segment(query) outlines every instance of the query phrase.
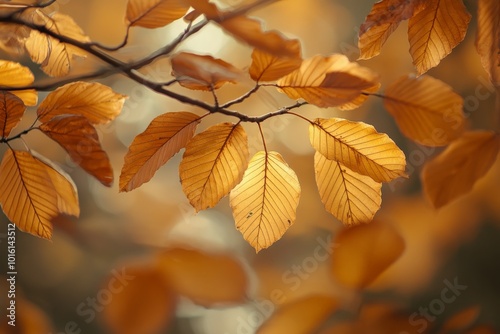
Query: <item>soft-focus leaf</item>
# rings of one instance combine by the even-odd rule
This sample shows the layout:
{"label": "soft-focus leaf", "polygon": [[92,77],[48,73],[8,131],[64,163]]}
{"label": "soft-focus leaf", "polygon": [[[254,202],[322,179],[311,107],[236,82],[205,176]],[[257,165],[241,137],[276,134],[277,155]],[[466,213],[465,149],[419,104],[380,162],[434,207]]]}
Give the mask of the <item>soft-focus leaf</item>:
{"label": "soft-focus leaf", "polygon": [[[23,87],[31,85],[34,81],[34,76],[30,70],[26,67],[18,63],[4,60],[0,60],[0,87],[10,87],[14,88]],[[10,92],[22,99],[26,106],[32,106],[36,105],[38,99],[36,90],[20,90]]]}
{"label": "soft-focus leaf", "polygon": [[475,132],[467,132],[457,140],[453,142],[440,154],[435,158],[426,164],[422,172],[422,180],[425,192],[435,207],[440,208],[458,197],[467,193],[471,190],[476,181],[485,175],[491,167],[497,158],[500,147],[500,136],[494,132],[484,131],[477,131]]}
{"label": "soft-focus leaf", "polygon": [[243,236],[257,252],[268,247],[281,238],[290,226],[294,223],[301,190],[297,175],[286,163],[280,154],[276,152],[267,152],[260,151],[253,156],[240,184],[236,186],[230,195],[230,202],[236,226]]}
{"label": "soft-focus leaf", "polygon": [[378,89],[379,85],[377,75],[367,68],[359,66],[357,63],[350,62],[346,56],[337,54],[327,57],[318,55],[303,61],[300,68],[280,79],[277,83],[281,90],[291,98],[296,99],[303,99],[312,104],[322,107],[330,107],[341,106],[353,101],[360,97],[364,91],[371,91]]}
{"label": "soft-focus leaf", "polygon": [[[17,307],[15,327],[19,332],[15,331],[15,332],[6,331],[5,334],[15,334],[19,333],[26,334],[52,333],[55,330],[49,318],[43,309],[29,301],[22,298],[16,297],[16,309]],[[1,333],[1,327],[0,330]]]}
{"label": "soft-focus leaf", "polygon": [[348,226],[371,222],[375,214],[380,207],[382,199],[381,196],[381,183],[375,182],[369,176],[361,175],[344,166],[339,162],[333,160],[329,160],[317,151],[314,158],[316,181],[321,199],[327,210],[344,224]]}
{"label": "soft-focus leaf", "polygon": [[258,329],[257,334],[274,334],[278,333],[297,334],[307,334],[314,333],[322,324],[338,307],[338,302],[331,296],[314,295],[294,301],[285,305],[280,308]]}
{"label": "soft-focus leaf", "polygon": [[26,108],[22,100],[16,96],[9,92],[5,91],[0,91],[0,138],[7,138],[12,130],[20,121],[25,112]]}
{"label": "soft-focus leaf", "polygon": [[441,60],[445,57],[464,39],[471,16],[467,11],[462,0],[427,0],[426,7],[417,13],[409,20],[408,31],[408,36],[410,44],[410,53],[418,74],[422,74],[426,72],[431,68],[437,66]]}
{"label": "soft-focus leaf", "polygon": [[63,86],[50,93],[40,105],[37,111],[40,122],[46,122],[55,116],[67,114],[78,115],[86,117],[92,124],[104,124],[114,119],[121,111],[126,97],[116,93],[110,88],[104,85],[98,83],[78,82],[73,82]]}
{"label": "soft-focus leaf", "polygon": [[471,326],[478,318],[480,314],[480,307],[477,305],[475,305],[462,310],[446,320],[442,327],[440,331],[441,334],[454,333],[459,333],[471,327]]}
{"label": "soft-focus leaf", "polygon": [[270,54],[257,49],[252,52],[252,63],[249,69],[249,72],[252,79],[256,81],[274,81],[286,75],[300,67],[302,62],[300,46],[300,42],[295,39],[296,53],[294,57],[281,57]]}
{"label": "soft-focus leaf", "polygon": [[172,248],[158,255],[159,264],[161,268],[170,280],[177,292],[189,298],[198,304],[209,307],[217,304],[240,303],[244,301],[246,297],[246,291],[248,287],[248,280],[245,272],[240,263],[230,256],[223,254],[208,254],[195,250],[179,248]]}
{"label": "soft-focus leaf", "polygon": [[14,57],[19,57],[25,54],[25,48],[24,44],[25,40],[30,34],[30,29],[27,27],[22,25],[10,23],[0,23],[0,49],[1,49],[10,55]]}
{"label": "soft-focus leaf", "polygon": [[440,146],[448,144],[457,138],[464,132],[465,118],[463,112],[463,98],[454,92],[450,86],[441,81],[426,75],[418,77],[405,75],[388,87],[385,92],[384,105],[389,112],[394,118],[403,134],[418,143],[429,146]]}
{"label": "soft-focus leaf", "polygon": [[355,122],[333,117],[332,119],[316,119],[314,123],[310,125],[309,133],[312,146],[320,153],[330,160],[334,160],[339,162],[353,171],[363,175],[369,176],[374,180],[378,182],[387,182],[399,177],[406,177],[405,170],[406,163],[404,154],[390,138],[385,134],[377,132],[373,126],[360,122]]}
{"label": "soft-focus leaf", "polygon": [[239,183],[248,164],[248,141],[247,136],[242,126],[229,123],[222,123],[209,128],[189,141],[179,167],[179,174],[183,190],[193,207],[198,211],[213,207]]}
{"label": "soft-focus leaf", "polygon": [[491,81],[496,87],[500,87],[500,1],[496,0],[478,0],[478,20],[476,42],[476,47],[481,59],[482,64],[489,75]]}
{"label": "soft-focus leaf", "polygon": [[332,255],[333,274],[337,282],[349,287],[357,289],[361,289],[367,286],[372,282],[385,270],[394,262],[396,261],[403,252],[405,247],[403,239],[399,234],[392,226],[378,222],[371,222],[373,223],[358,226],[343,230],[339,232],[335,239],[336,248]]}
{"label": "soft-focus leaf", "polygon": [[189,8],[185,1],[181,0],[129,0],[127,4],[126,20],[128,25],[149,28],[155,28],[162,27],[184,16]]}
{"label": "soft-focus leaf", "polygon": [[128,334],[146,333],[159,333],[163,331],[171,321],[174,315],[177,301],[177,296],[167,280],[164,276],[161,270],[154,266],[145,264],[125,267],[119,274],[123,277],[111,276],[106,283],[105,288],[110,290],[113,294],[111,299],[108,304],[104,307],[102,315],[105,323],[111,329],[113,333]]}
{"label": "soft-focus leaf", "polygon": [[214,58],[208,55],[198,55],[190,53],[182,52],[175,55],[171,58],[172,68],[172,73],[182,86],[192,89],[205,90],[216,89],[229,82],[236,83],[242,73],[236,68],[223,60]]}
{"label": "soft-focus leaf", "polygon": [[73,161],[79,165],[80,167],[100,181],[105,186],[111,186],[113,181],[113,171],[108,157],[101,147],[96,129],[84,116],[63,115],[56,117],[45,123],[40,125],[40,130],[64,148],[68,153]]}
{"label": "soft-focus leaf", "polygon": [[185,147],[188,142],[193,136],[196,128],[199,123],[199,116],[189,112],[171,112],[159,116],[154,119],[143,133],[139,134],[131,144],[127,153],[120,177],[120,191],[130,191],[149,181],[157,170],[162,166],[175,154],[181,149]]}
{"label": "soft-focus leaf", "polygon": [[495,334],[497,333],[495,329],[491,326],[487,325],[481,325],[479,326],[474,328],[464,333],[467,334]]}

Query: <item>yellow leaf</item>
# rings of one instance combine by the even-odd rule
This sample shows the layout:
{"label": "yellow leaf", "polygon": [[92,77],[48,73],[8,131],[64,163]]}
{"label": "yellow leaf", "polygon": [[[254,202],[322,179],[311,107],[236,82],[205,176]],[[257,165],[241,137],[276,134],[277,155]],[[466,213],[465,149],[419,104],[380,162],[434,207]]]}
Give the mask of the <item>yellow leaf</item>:
{"label": "yellow leaf", "polygon": [[298,40],[294,40],[296,47],[296,52],[294,57],[281,57],[256,49],[252,53],[252,63],[249,69],[249,72],[252,79],[256,81],[274,81],[299,68],[302,62],[300,46],[300,42]]}
{"label": "yellow leaf", "polygon": [[185,249],[177,247],[158,254],[158,262],[161,269],[168,278],[177,292],[198,304],[209,307],[215,304],[241,303],[245,300],[248,286],[248,280],[245,272],[240,263],[230,256],[225,254],[206,254],[196,250]]}
{"label": "yellow leaf", "polygon": [[248,164],[248,141],[247,136],[242,126],[229,123],[222,123],[209,128],[189,141],[179,167],[179,174],[183,190],[193,207],[198,211],[213,207],[239,183]]}
{"label": "yellow leaf", "polygon": [[171,57],[172,73],[182,86],[192,89],[204,90],[217,89],[229,82],[236,83],[242,73],[236,68],[223,60],[214,58],[208,55],[198,55],[190,53],[182,52]]}
{"label": "yellow leaf", "polygon": [[127,4],[126,21],[131,26],[138,26],[148,28],[155,28],[162,27],[184,16],[189,8],[189,6],[182,0],[129,0]]}
{"label": "yellow leaf", "polygon": [[172,112],[158,116],[153,120],[145,131],[137,136],[131,144],[127,153],[120,177],[120,191],[130,191],[149,181],[157,170],[162,166],[175,154],[181,149],[185,147],[188,142],[193,136],[196,128],[200,121],[198,116],[192,113],[186,112]]}
{"label": "yellow leaf", "polygon": [[432,77],[425,75],[416,78],[411,75],[405,75],[388,87],[385,93],[384,104],[386,108],[394,118],[403,134],[418,143],[429,146],[444,146],[457,138],[464,132],[465,118],[463,112],[463,99],[445,83]]}
{"label": "yellow leaf", "polygon": [[73,82],[63,86],[50,93],[40,105],[37,111],[40,122],[46,122],[55,116],[68,114],[84,116],[93,124],[105,124],[117,117],[121,111],[126,97],[116,93],[110,88],[104,85],[98,83],[78,82]]}
{"label": "yellow leaf", "polygon": [[413,64],[416,66],[417,72],[420,75],[426,72],[431,68],[437,66],[441,60],[445,57],[464,39],[471,16],[467,11],[462,0],[427,0],[426,7],[409,19],[408,36],[410,44],[410,53],[413,59]]}
{"label": "yellow leaf", "polygon": [[476,41],[476,47],[481,59],[482,64],[489,75],[491,81],[496,87],[500,87],[500,6],[500,2],[497,0],[478,0],[478,17]]}
{"label": "yellow leaf", "polygon": [[[34,81],[34,76],[28,68],[23,66],[18,63],[4,60],[0,60],[0,87],[9,87],[14,88],[23,87],[31,85]],[[19,91],[12,91],[11,93],[17,96],[23,100],[24,104],[28,106],[32,106],[36,105],[38,99],[36,90],[21,90]]]}
{"label": "yellow leaf", "polygon": [[338,303],[332,296],[315,295],[303,298],[284,305],[280,308],[258,329],[257,334],[274,334],[278,333],[297,334],[306,334],[315,333],[318,328],[320,328],[324,321],[335,312],[338,307]]}
{"label": "yellow leaf", "polygon": [[444,206],[455,199],[469,192],[472,188],[476,181],[483,177],[488,171],[494,163],[498,155],[500,148],[500,136],[494,132],[484,131],[477,131],[475,132],[467,132],[458,139],[450,144],[444,151],[435,158],[426,164],[422,172],[422,180],[425,192],[435,207],[439,208]]}
{"label": "yellow leaf", "polygon": [[364,91],[371,91],[378,89],[379,85],[377,75],[367,68],[362,67],[355,63],[351,63],[346,56],[337,54],[327,57],[318,55],[303,61],[300,68],[280,79],[277,83],[281,90],[291,98],[296,99],[303,99],[312,104],[322,107],[332,107],[345,105],[355,100],[361,96]]}
{"label": "yellow leaf", "polygon": [[7,138],[12,130],[20,121],[25,112],[26,108],[23,101],[13,94],[6,91],[0,91],[0,138]]}
{"label": "yellow leaf", "polygon": [[398,177],[406,177],[405,170],[406,163],[404,154],[390,138],[385,134],[377,132],[373,126],[360,122],[355,122],[333,117],[332,119],[316,119],[313,125],[312,123],[309,130],[311,144],[316,150],[330,160],[334,160],[339,162],[353,171],[360,174],[369,176],[374,180],[378,182],[388,182]]}
{"label": "yellow leaf", "polygon": [[335,160],[329,160],[317,151],[314,158],[316,181],[321,199],[327,210],[344,224],[348,226],[371,222],[375,214],[380,207],[382,199],[381,196],[381,183],[373,181],[370,177],[356,173]]}
{"label": "yellow leaf", "polygon": [[405,247],[404,240],[392,226],[378,222],[373,222],[369,224],[361,225],[340,231],[335,239],[336,248],[332,255],[332,265],[333,274],[337,282],[345,286],[356,289],[361,289],[367,286],[371,283],[384,271],[393,263],[398,259],[403,252]]}
{"label": "yellow leaf", "polygon": [[113,181],[113,171],[107,154],[102,150],[96,130],[84,116],[62,115],[53,118],[46,123],[40,125],[40,130],[64,148],[68,153],[73,161],[79,165],[80,167],[100,181],[105,186],[111,186]]}
{"label": "yellow leaf", "polygon": [[235,221],[236,227],[243,235],[244,239],[248,241],[250,245],[254,247],[257,252],[268,247],[281,238],[290,226],[294,223],[301,190],[297,175],[286,163],[280,154],[276,152],[267,152],[262,151],[255,154],[251,160],[240,184],[236,186],[230,195],[230,203]]}

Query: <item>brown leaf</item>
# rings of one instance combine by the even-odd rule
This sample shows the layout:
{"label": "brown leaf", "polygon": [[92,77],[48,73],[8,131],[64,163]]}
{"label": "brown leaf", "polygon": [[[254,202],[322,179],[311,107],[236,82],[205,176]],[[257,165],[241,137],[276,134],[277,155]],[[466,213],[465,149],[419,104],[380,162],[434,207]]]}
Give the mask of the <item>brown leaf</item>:
{"label": "brown leaf", "polygon": [[[4,60],[0,60],[0,87],[9,87],[14,88],[23,87],[31,85],[34,81],[34,76],[29,68],[25,67],[18,63]],[[38,99],[36,90],[19,90],[10,92],[23,100],[24,104],[28,106],[32,106],[36,105]]]}
{"label": "brown leaf", "polygon": [[425,8],[409,19],[408,36],[410,44],[410,54],[412,55],[413,61],[419,75],[423,74],[433,67],[437,66],[441,60],[445,57],[464,39],[471,16],[467,11],[462,0],[428,0]]}
{"label": "brown leaf", "polygon": [[[280,79],[277,83],[281,90],[291,98],[296,99],[303,99],[310,103],[320,107],[332,107],[345,105],[354,101],[360,97],[364,91],[372,91],[378,89],[379,85],[377,75],[367,68],[362,67],[355,63],[351,63],[346,56],[337,54],[327,57],[318,55],[303,61],[300,68]],[[346,108],[352,108],[357,105],[347,105]]]}
{"label": "brown leaf", "polygon": [[25,39],[30,35],[30,29],[27,27],[22,25],[10,23],[0,23],[0,48],[10,55],[14,57],[19,57],[25,54]]}
{"label": "brown leaf", "polygon": [[270,54],[257,49],[252,52],[252,63],[249,69],[249,72],[252,79],[256,81],[274,81],[286,75],[300,67],[302,62],[300,46],[300,42],[295,39],[296,53],[294,57],[281,57]]}
{"label": "brown leaf", "polygon": [[406,177],[405,170],[406,163],[404,154],[390,138],[385,134],[377,132],[374,127],[362,122],[355,122],[333,117],[332,119],[316,119],[314,123],[310,125],[309,132],[311,144],[316,150],[330,160],[334,160],[339,162],[353,171],[360,174],[369,176],[374,180],[378,182],[388,182],[398,177]]}
{"label": "brown leaf", "polygon": [[441,81],[426,75],[421,76],[417,78],[411,75],[405,75],[388,87],[385,93],[384,104],[386,108],[394,118],[403,134],[418,143],[429,146],[441,146],[446,145],[460,136],[464,132],[465,118],[463,112],[463,98],[454,92],[450,86]]}
{"label": "brown leaf", "polygon": [[119,115],[123,106],[126,97],[116,93],[110,88],[104,85],[98,83],[78,82],[72,82],[61,87],[50,93],[40,105],[37,111],[40,122],[46,122],[55,116],[67,114],[78,115],[86,117],[92,124],[105,124],[109,122]]}
{"label": "brown leaf", "polygon": [[0,91],[0,138],[7,138],[12,130],[20,121],[25,112],[26,108],[22,100],[13,94],[9,92],[5,91]]}
{"label": "brown leaf", "polygon": [[336,248],[332,255],[333,270],[333,274],[337,282],[349,287],[357,289],[361,289],[367,286],[372,282],[393,263],[396,261],[403,252],[405,247],[404,240],[392,226],[378,222],[371,222],[373,223],[358,226],[343,230],[339,232],[335,239]]}
{"label": "brown leaf", "polygon": [[476,41],[476,47],[481,59],[482,64],[489,75],[491,81],[496,87],[500,87],[500,2],[496,0],[478,0],[478,17]]}
{"label": "brown leaf", "polygon": [[102,149],[99,140],[97,132],[92,124],[83,116],[63,115],[52,118],[50,121],[40,125],[40,130],[64,148],[68,153],[73,161],[79,165],[80,167],[100,181],[105,186],[111,186],[113,181],[113,171],[107,154]]}
{"label": "brown leaf", "polygon": [[246,290],[248,287],[248,280],[245,272],[240,263],[230,256],[223,254],[206,254],[199,251],[176,247],[159,254],[158,259],[160,267],[171,282],[176,291],[198,304],[209,307],[217,304],[240,303],[244,301],[246,297]]}
{"label": "brown leaf", "polygon": [[130,191],[149,181],[157,170],[162,166],[175,154],[181,149],[185,147],[188,142],[193,136],[197,126],[200,121],[200,117],[190,112],[171,112],[156,117],[150,124],[145,131],[137,136],[131,144],[127,153],[120,177],[120,191]]}
{"label": "brown leaf", "polygon": [[464,330],[470,328],[473,323],[476,322],[480,314],[480,309],[479,305],[474,305],[462,310],[446,320],[442,327],[440,331],[441,334],[454,333],[464,332]]}
{"label": "brown leaf", "polygon": [[300,299],[284,305],[280,308],[258,329],[257,334],[273,334],[277,333],[298,334],[307,334],[314,333],[322,324],[338,307],[338,303],[332,296],[315,295]]}
{"label": "brown leaf", "polygon": [[375,182],[369,176],[361,175],[351,170],[343,165],[339,162],[333,160],[329,160],[317,151],[314,158],[316,181],[321,199],[327,210],[344,224],[348,226],[371,222],[375,214],[380,207],[382,201],[381,194],[381,183]]}
{"label": "brown leaf", "polygon": [[500,148],[500,136],[491,131],[477,131],[473,132],[467,132],[455,141],[450,144],[442,153],[425,165],[421,176],[425,192],[428,197],[436,208],[442,207],[457,198],[469,192],[477,181],[485,175],[494,163],[498,155]]}
{"label": "brown leaf", "polygon": [[250,162],[241,182],[231,191],[230,202],[236,226],[243,236],[257,252],[268,247],[281,238],[290,226],[294,223],[301,190],[299,182],[295,173],[286,163],[280,154],[276,152],[268,152],[260,151],[254,155]]}
{"label": "brown leaf", "polygon": [[190,53],[182,52],[171,57],[172,69],[172,73],[182,86],[192,89],[203,90],[218,89],[227,82],[236,83],[241,75],[241,71],[223,60],[214,58],[208,55],[198,55]]}
{"label": "brown leaf", "polygon": [[127,4],[126,20],[128,25],[133,26],[138,26],[148,28],[155,28],[162,27],[184,16],[189,8],[185,1],[181,0],[129,0]]}

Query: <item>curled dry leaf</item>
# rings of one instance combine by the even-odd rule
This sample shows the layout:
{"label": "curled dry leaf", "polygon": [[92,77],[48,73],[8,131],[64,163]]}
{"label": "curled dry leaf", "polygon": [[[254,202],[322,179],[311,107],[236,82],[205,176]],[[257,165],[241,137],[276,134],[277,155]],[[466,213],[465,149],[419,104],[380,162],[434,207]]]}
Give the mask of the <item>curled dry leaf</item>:
{"label": "curled dry leaf", "polygon": [[316,181],[321,199],[327,210],[344,224],[348,226],[371,222],[375,214],[380,207],[382,201],[381,194],[381,183],[373,181],[369,176],[362,175],[354,172],[337,161],[329,160],[317,151],[314,158]]}
{"label": "curled dry leaf", "polygon": [[496,0],[478,0],[478,17],[476,41],[476,47],[481,59],[482,64],[489,75],[491,81],[496,87],[500,87],[500,2]]}
{"label": "curled dry leaf", "polygon": [[148,28],[155,28],[162,27],[184,16],[189,8],[189,5],[183,0],[129,0],[127,4],[126,19],[128,25],[133,26],[138,26]]}
{"label": "curled dry leaf", "polygon": [[294,57],[281,57],[256,49],[252,53],[252,63],[249,69],[249,72],[252,79],[256,81],[274,81],[286,75],[300,67],[302,60],[301,56],[300,43],[298,40],[294,40],[296,48],[296,52]]}
{"label": "curled dry leaf", "polygon": [[198,211],[213,207],[239,183],[248,164],[248,141],[246,133],[240,124],[223,123],[211,127],[189,141],[179,167],[179,174],[183,190],[193,207]]}
{"label": "curled dry leaf", "polygon": [[75,115],[84,116],[93,124],[105,124],[117,117],[121,111],[126,97],[120,94],[115,93],[112,89],[104,85],[98,83],[80,82],[75,82],[64,85],[47,95],[38,108],[37,112],[40,122],[46,122],[56,116],[68,114]]}
{"label": "curled dry leaf", "polygon": [[429,146],[444,146],[457,138],[464,132],[465,118],[463,112],[463,100],[461,96],[454,92],[450,86],[441,81],[426,75],[421,76],[417,78],[411,75],[405,75],[388,87],[385,93],[384,102],[385,107],[394,118],[403,134],[418,143]]}
{"label": "curled dry leaf", "polygon": [[198,55],[190,53],[182,52],[171,57],[172,73],[181,85],[187,88],[201,90],[205,90],[218,89],[227,82],[236,83],[241,76],[241,71],[223,60],[214,58],[208,55]]}
{"label": "curled dry leaf", "polygon": [[[303,61],[300,68],[280,79],[277,83],[280,89],[291,98],[296,99],[303,99],[310,103],[320,107],[333,107],[345,105],[345,108],[351,109],[357,106],[364,101],[363,92],[371,92],[379,88],[378,76],[373,72],[367,68],[362,67],[355,63],[350,62],[346,56],[337,54],[327,57],[318,55]],[[353,105],[349,103],[357,100],[358,103]]]}
{"label": "curled dry leaf", "polygon": [[26,108],[22,100],[13,94],[9,92],[5,91],[0,91],[0,138],[7,138],[12,130],[20,121],[25,112]]}
{"label": "curled dry leaf", "polygon": [[378,276],[400,257],[405,247],[404,240],[392,226],[378,222],[371,222],[373,223],[358,226],[343,230],[339,232],[335,239],[336,249],[332,256],[332,266],[333,274],[337,282],[349,287],[356,289],[360,289],[364,288],[374,281]]}
{"label": "curled dry leaf", "polygon": [[241,182],[231,191],[230,202],[236,227],[243,235],[244,239],[258,252],[268,247],[281,238],[290,226],[294,223],[296,216],[296,211],[299,201],[301,190],[297,175],[286,163],[280,154],[276,152],[266,152],[262,151],[255,154],[251,160]]}
{"label": "curled dry leaf", "polygon": [[469,192],[477,181],[485,175],[494,163],[500,150],[500,136],[494,132],[486,131],[476,131],[474,132],[467,132],[455,141],[450,144],[442,153],[425,165],[421,176],[425,193],[431,201],[435,208],[439,208],[444,206],[455,199]]}
{"label": "curled dry leaf", "polygon": [[175,154],[181,149],[185,147],[188,142],[194,135],[196,128],[200,121],[200,117],[190,112],[171,112],[159,116],[154,119],[143,133],[139,134],[131,144],[127,153],[120,177],[120,191],[130,191],[149,181],[157,170],[162,166]]}
{"label": "curled dry leaf", "polygon": [[404,154],[390,138],[387,134],[378,133],[373,126],[367,124],[362,122],[355,122],[333,117],[332,119],[316,119],[309,129],[310,140],[313,147],[328,159],[338,161],[353,171],[360,174],[369,176],[374,180],[378,182],[388,182],[398,177],[406,177],[405,170],[406,163]]}
{"label": "curled dry leaf", "polygon": [[[31,85],[34,81],[34,76],[30,70],[26,67],[18,63],[4,60],[0,60],[0,87],[5,86],[14,88],[23,87]],[[24,104],[28,106],[32,106],[36,105],[38,99],[36,90],[19,90],[10,92],[23,100]]]}

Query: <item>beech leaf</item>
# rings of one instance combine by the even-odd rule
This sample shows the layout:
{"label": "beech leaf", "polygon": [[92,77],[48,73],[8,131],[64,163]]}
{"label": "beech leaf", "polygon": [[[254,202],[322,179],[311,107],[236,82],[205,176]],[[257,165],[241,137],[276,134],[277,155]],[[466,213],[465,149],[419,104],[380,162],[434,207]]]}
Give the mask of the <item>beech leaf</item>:
{"label": "beech leaf", "polygon": [[500,87],[500,6],[500,2],[496,0],[478,0],[478,17],[476,41],[476,48],[481,58],[482,65],[489,75],[491,81],[496,87]]}
{"label": "beech leaf", "polygon": [[268,152],[260,151],[253,156],[250,162],[241,182],[231,191],[230,202],[236,227],[242,234],[244,238],[257,252],[268,247],[281,238],[290,226],[294,223],[301,190],[297,175],[286,163],[280,154],[276,152]]}
{"label": "beech leaf", "polygon": [[131,144],[127,153],[120,177],[120,191],[130,191],[149,181],[157,170],[162,166],[175,154],[181,149],[185,147],[188,142],[193,136],[197,126],[200,121],[200,117],[190,112],[171,112],[159,116],[154,119],[143,133],[139,134]]}
{"label": "beech leaf", "polygon": [[252,63],[249,69],[249,72],[252,79],[256,81],[274,81],[286,75],[300,67],[302,62],[300,46],[300,42],[295,39],[296,51],[295,57],[281,57],[256,49],[252,53]]}
{"label": "beech leaf", "polygon": [[0,91],[0,138],[7,138],[12,130],[20,121],[25,112],[26,108],[22,100],[13,94],[6,91]]}
{"label": "beech leaf", "polygon": [[182,0],[129,0],[127,4],[126,19],[127,23],[131,26],[138,26],[148,28],[155,28],[162,27],[184,16],[189,8],[189,5]]}
{"label": "beech leaf", "polygon": [[[0,87],[9,87],[14,88],[23,87],[31,85],[34,81],[34,76],[30,70],[30,69],[18,63],[4,60],[0,60]],[[33,106],[37,104],[38,99],[36,90],[18,90],[10,92],[22,99],[25,105],[29,106]]]}

